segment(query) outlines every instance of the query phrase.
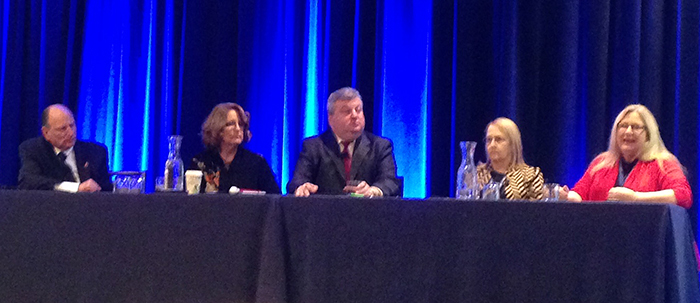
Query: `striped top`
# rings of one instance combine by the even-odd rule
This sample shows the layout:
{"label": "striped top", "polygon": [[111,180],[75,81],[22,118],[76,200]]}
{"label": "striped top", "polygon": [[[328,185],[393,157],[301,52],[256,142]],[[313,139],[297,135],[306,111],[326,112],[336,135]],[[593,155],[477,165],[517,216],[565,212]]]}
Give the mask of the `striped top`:
{"label": "striped top", "polygon": [[[506,173],[505,179],[503,183],[504,187],[505,199],[514,200],[538,200],[542,198],[543,194],[543,189],[544,179],[539,167],[534,167],[523,164],[511,166]],[[483,163],[478,165],[477,170],[477,175],[478,181],[481,186],[490,182],[493,169],[490,163]]]}

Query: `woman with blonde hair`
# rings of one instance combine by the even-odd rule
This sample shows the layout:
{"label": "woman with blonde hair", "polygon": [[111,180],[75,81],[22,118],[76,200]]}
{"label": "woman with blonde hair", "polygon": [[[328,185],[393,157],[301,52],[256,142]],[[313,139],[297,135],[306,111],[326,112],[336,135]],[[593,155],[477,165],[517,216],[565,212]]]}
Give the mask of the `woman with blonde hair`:
{"label": "woman with blonde hair", "polygon": [[644,105],[634,104],[628,106],[620,112],[616,118],[611,131],[608,150],[600,154],[592,161],[584,175],[568,193],[568,200],[577,202],[582,200],[597,201],[629,201],[652,202],[676,204],[686,208],[690,207],[692,203],[692,194],[681,165],[675,156],[667,150],[660,135],[658,125],[653,115]]}
{"label": "woman with blonde hair", "polygon": [[239,105],[234,103],[221,103],[216,105],[202,125],[201,137],[206,149],[193,158],[190,169],[201,169],[205,175],[201,188],[201,192],[229,192],[230,187],[235,186],[241,189],[249,189],[263,191],[267,193],[280,193],[280,189],[268,164],[262,156],[245,149],[242,145],[250,140],[251,136],[250,128],[250,114]]}
{"label": "woman with blonde hair", "polygon": [[486,130],[485,145],[488,161],[479,165],[477,169],[478,182],[482,186],[490,182],[498,182],[502,183],[500,197],[507,199],[525,199],[534,200],[542,198],[544,180],[540,168],[527,165],[524,160],[522,148],[521,134],[516,124],[508,118],[501,117],[496,119],[488,124]]}

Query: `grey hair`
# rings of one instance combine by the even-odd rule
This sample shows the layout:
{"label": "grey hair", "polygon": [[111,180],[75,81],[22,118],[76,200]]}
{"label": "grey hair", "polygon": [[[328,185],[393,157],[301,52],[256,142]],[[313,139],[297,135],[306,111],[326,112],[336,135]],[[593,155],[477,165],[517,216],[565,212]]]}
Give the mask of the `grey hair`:
{"label": "grey hair", "polygon": [[344,87],[335,91],[329,95],[327,103],[327,111],[329,115],[334,114],[334,108],[336,101],[341,100],[352,100],[358,97],[362,102],[362,98],[359,92],[355,88],[349,87]]}

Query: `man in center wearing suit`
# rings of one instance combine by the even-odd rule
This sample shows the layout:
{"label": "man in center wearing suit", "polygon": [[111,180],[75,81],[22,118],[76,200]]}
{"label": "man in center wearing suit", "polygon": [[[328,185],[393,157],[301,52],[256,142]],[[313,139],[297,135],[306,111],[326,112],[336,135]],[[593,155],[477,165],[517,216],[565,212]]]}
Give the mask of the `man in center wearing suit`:
{"label": "man in center wearing suit", "polygon": [[327,105],[328,121],[331,129],[319,135],[305,139],[302,144],[302,150],[298,159],[292,180],[288,184],[287,188],[289,193],[293,193],[297,196],[308,196],[312,194],[327,194],[331,195],[353,193],[365,196],[400,196],[399,183],[396,177],[396,165],[391,141],[364,131],[365,121],[363,110],[363,103],[359,92],[353,88],[345,87],[330,94]]}
{"label": "man in center wearing suit", "polygon": [[76,140],[76,126],[72,112],[64,106],[59,104],[55,104],[46,108],[42,114],[42,136],[24,141],[19,148],[19,152],[22,163],[19,174],[18,189],[41,190],[56,190],[68,192],[83,192],[112,191],[107,165],[107,151],[103,145]]}

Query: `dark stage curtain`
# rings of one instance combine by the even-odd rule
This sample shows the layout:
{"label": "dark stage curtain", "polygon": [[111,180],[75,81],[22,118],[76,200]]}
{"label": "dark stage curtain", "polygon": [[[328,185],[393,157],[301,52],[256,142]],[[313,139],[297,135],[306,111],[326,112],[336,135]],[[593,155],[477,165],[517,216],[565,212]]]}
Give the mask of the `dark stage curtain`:
{"label": "dark stage curtain", "polygon": [[[457,140],[481,140],[486,123],[498,116],[510,117],[521,127],[526,162],[542,168],[546,180],[573,186],[597,154],[606,150],[614,117],[629,103],[645,104],[656,116],[665,144],[687,169],[691,187],[697,188],[698,122],[698,3],[693,1],[605,1],[601,2],[569,1],[548,2],[544,1],[456,1],[451,4],[435,4],[435,24],[442,29],[434,32],[433,100],[449,100],[452,96],[453,104],[433,101],[433,179],[451,180],[454,170],[445,170],[450,153],[457,151]],[[447,193],[447,182],[432,182],[432,193]],[[452,114],[453,124],[450,128],[441,118]],[[483,148],[477,148],[477,158],[485,159]]]}

